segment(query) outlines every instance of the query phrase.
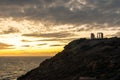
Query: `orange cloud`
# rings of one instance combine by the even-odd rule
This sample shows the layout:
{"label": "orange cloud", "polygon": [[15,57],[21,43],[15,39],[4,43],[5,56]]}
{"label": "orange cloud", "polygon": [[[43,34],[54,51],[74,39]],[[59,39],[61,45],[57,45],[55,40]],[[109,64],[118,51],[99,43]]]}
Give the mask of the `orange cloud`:
{"label": "orange cloud", "polygon": [[5,49],[13,49],[11,48],[13,45],[2,43],[0,43],[0,50]]}
{"label": "orange cloud", "polygon": [[11,27],[7,30],[3,30],[2,33],[3,34],[5,34],[16,33],[20,32],[17,28]]}

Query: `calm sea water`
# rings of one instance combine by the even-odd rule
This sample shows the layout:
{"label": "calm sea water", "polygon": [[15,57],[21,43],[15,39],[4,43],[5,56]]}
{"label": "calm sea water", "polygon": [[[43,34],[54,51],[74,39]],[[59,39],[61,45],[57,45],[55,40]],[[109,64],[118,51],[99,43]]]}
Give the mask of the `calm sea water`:
{"label": "calm sea water", "polygon": [[0,80],[16,80],[17,77],[24,74],[34,68],[38,67],[40,63],[44,60],[48,58],[51,58],[49,57],[0,57]]}

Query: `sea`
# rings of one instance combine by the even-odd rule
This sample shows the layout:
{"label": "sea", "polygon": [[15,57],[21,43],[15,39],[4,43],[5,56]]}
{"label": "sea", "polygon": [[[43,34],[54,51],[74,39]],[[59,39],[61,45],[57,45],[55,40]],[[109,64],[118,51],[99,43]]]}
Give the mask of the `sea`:
{"label": "sea", "polygon": [[18,77],[25,74],[26,73],[31,70],[39,66],[41,62],[45,60],[46,59],[51,58],[47,56],[45,57],[0,57],[0,80],[17,80],[17,76]]}

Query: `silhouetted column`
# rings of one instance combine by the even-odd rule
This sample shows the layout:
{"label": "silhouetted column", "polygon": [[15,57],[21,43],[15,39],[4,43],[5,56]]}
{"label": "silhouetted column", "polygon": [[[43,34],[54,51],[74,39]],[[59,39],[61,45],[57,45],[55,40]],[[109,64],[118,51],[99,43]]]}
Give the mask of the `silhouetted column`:
{"label": "silhouetted column", "polygon": [[91,33],[91,39],[95,39],[95,37],[94,33]]}
{"label": "silhouetted column", "polygon": [[103,33],[99,32],[101,33],[97,33],[97,38],[99,39],[103,39],[104,37]]}
{"label": "silhouetted column", "polygon": [[103,33],[101,33],[101,37],[103,40]]}
{"label": "silhouetted column", "polygon": [[98,32],[97,34],[97,38],[100,38],[100,34]]}

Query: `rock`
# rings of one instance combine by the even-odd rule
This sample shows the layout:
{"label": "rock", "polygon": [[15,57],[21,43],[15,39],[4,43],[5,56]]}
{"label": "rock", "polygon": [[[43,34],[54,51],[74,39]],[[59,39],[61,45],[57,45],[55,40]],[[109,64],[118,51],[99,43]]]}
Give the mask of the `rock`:
{"label": "rock", "polygon": [[99,39],[89,40],[91,39],[84,39],[84,38],[82,39],[74,40],[67,45],[65,46],[63,51],[57,54],[53,57],[42,62],[39,67],[30,71],[24,75],[20,76],[17,80],[119,80],[120,78],[120,38]]}

